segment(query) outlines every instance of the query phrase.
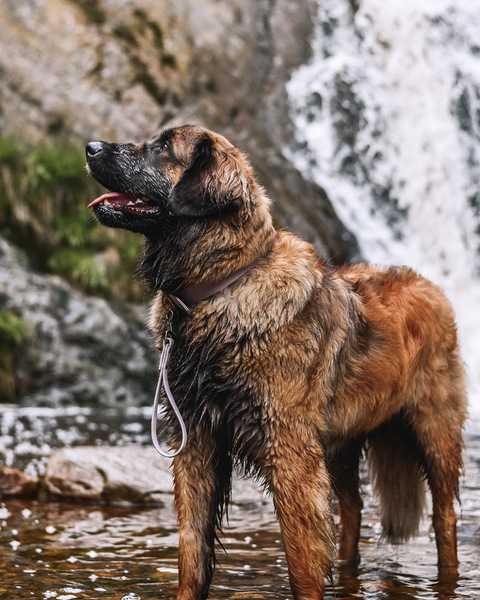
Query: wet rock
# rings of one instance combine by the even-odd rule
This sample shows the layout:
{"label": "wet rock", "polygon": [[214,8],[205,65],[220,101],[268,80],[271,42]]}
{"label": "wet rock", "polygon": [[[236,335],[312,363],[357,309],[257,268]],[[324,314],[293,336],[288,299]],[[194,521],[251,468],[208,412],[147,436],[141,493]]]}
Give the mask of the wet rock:
{"label": "wet rock", "polygon": [[27,475],[20,470],[3,466],[0,466],[0,499],[5,498],[30,498],[35,496],[39,487],[39,482],[38,480]]}
{"label": "wet rock", "polygon": [[169,472],[169,461],[157,455],[153,448],[133,447],[120,448],[116,447],[87,447],[65,448],[54,453],[49,461],[44,481],[44,491],[51,496],[78,500],[113,503],[163,503],[162,498],[165,494],[171,494],[172,490],[171,476]]}
{"label": "wet rock", "polygon": [[27,342],[15,365],[17,388],[16,400],[29,405],[55,405],[100,403],[107,405],[139,404],[149,398],[155,385],[157,356],[142,319],[136,318],[125,309],[115,308],[103,299],[86,296],[75,290],[59,277],[43,275],[32,270],[23,254],[0,237],[0,311],[12,311],[22,319],[29,333]]}
{"label": "wet rock", "polygon": [[[82,501],[117,504],[125,503],[162,505],[166,503],[172,503],[173,485],[171,473],[171,460],[158,455],[153,447],[85,447],[65,448],[57,451],[50,458],[44,480],[42,493],[48,497],[60,498],[78,501]],[[232,503],[248,507],[261,505],[267,502],[266,498],[258,487],[249,480],[235,479],[232,494]]]}

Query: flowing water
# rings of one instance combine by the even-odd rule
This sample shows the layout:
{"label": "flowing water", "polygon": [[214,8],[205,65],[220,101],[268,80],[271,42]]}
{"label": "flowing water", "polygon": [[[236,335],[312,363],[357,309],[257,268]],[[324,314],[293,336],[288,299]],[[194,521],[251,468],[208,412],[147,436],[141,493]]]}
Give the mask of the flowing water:
{"label": "flowing water", "polygon": [[[36,501],[7,501],[0,505],[0,598],[11,600],[42,599],[71,600],[93,599],[140,600],[149,598],[166,599],[174,597],[178,578],[176,560],[178,537],[175,511],[171,503],[162,508],[114,507]],[[465,476],[462,482],[459,533],[460,574],[444,573],[440,578],[437,572],[435,545],[429,521],[423,521],[420,536],[408,544],[396,547],[380,544],[378,516],[367,479],[363,483],[365,505],[362,529],[361,549],[362,561],[358,569],[336,571],[333,590],[330,584],[326,596],[329,600],[366,599],[399,600],[409,599],[442,600],[457,598],[480,599],[480,436],[472,433],[480,429],[473,423],[468,437]],[[128,409],[123,415],[112,411],[99,414],[89,409],[20,409],[12,407],[0,411],[0,460],[40,475],[45,469],[46,458],[55,449],[66,444],[148,444],[149,409]],[[226,553],[218,550],[220,562],[215,574],[210,597],[214,599],[290,599],[286,563],[272,506],[269,500],[264,504],[233,506],[222,540]]]}
{"label": "flowing water", "polygon": [[288,86],[289,99],[297,142],[288,155],[303,172],[324,187],[341,219],[355,233],[365,259],[381,264],[406,264],[444,288],[455,306],[465,360],[468,364],[471,401],[476,412],[480,413],[480,49],[480,5],[478,0],[319,0],[312,59],[294,73]]}

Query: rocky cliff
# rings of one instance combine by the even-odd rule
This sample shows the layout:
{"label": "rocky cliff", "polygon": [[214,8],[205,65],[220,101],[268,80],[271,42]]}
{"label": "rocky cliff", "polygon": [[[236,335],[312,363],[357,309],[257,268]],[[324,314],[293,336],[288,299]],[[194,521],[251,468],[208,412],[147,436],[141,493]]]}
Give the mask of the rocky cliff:
{"label": "rocky cliff", "polygon": [[0,138],[13,137],[31,146],[47,141],[81,147],[90,139],[141,140],[167,125],[195,121],[221,132],[250,154],[258,175],[273,199],[276,223],[304,236],[335,264],[364,256],[375,263],[407,263],[446,289],[455,306],[478,411],[480,406],[478,333],[480,204],[478,189],[480,156],[479,110],[480,102],[479,23],[476,5],[468,0],[421,1],[403,5],[376,0],[154,0],[0,0]]}

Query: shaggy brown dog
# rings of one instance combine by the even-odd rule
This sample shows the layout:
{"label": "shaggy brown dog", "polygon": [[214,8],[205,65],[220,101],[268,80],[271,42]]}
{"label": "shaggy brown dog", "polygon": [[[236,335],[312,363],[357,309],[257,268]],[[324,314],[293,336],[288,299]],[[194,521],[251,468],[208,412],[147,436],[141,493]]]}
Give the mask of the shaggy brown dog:
{"label": "shaggy brown dog", "polygon": [[[423,478],[431,489],[439,566],[456,565],[456,517],[453,506],[462,462],[462,428],[466,412],[464,381],[452,308],[440,289],[407,268],[380,269],[364,264],[334,270],[316,255],[312,246],[290,234],[273,229],[268,198],[256,182],[246,157],[221,136],[195,125],[170,129],[139,145],[93,142],[86,146],[89,172],[111,192],[91,203],[98,221],[108,226],[125,228],[147,236],[140,271],[157,295],[151,313],[151,325],[161,349],[166,322],[165,297],[175,301],[175,342],[170,361],[170,384],[188,429],[188,447],[174,459],[175,500],[179,515],[179,600],[206,599],[213,572],[215,535],[229,500],[232,468],[235,464],[260,478],[273,497],[287,557],[291,588],[296,600],[321,599],[334,556],[334,530],[331,501],[332,487],[338,497],[340,516],[339,559],[353,563],[357,561],[362,502],[358,489],[359,458],[367,450],[374,486],[379,497],[384,534],[389,541],[403,541],[416,533],[424,502]],[[177,421],[169,414],[171,447],[179,447],[180,434]],[[177,297],[191,308],[181,310]]]}

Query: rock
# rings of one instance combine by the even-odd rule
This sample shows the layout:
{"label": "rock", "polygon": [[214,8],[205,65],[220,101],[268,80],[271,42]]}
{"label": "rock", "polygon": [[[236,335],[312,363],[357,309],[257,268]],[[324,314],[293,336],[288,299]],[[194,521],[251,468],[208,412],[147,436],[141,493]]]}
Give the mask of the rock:
{"label": "rock", "polygon": [[50,496],[87,501],[113,503],[163,503],[162,496],[172,494],[172,483],[169,471],[170,461],[159,456],[153,448],[145,447],[86,447],[63,448],[54,453],[49,460],[43,486],[46,493]]}
{"label": "rock", "polygon": [[38,480],[27,475],[20,470],[3,466],[0,466],[0,499],[7,498],[30,498],[35,496],[39,487],[39,482]]}
{"label": "rock", "polygon": [[142,320],[135,318],[126,310],[115,309],[105,300],[81,294],[59,277],[40,274],[30,269],[24,255],[0,237],[0,311],[10,310],[21,316],[30,333],[28,341],[16,367],[16,378],[19,388],[16,400],[32,405],[86,404],[100,402],[104,405],[137,404],[149,400],[156,381],[157,354]]}
{"label": "rock", "polygon": [[[42,493],[49,497],[81,501],[116,504],[121,503],[148,504],[162,505],[173,502],[173,485],[171,473],[171,460],[160,456],[152,447],[93,447],[85,446],[58,450],[50,458],[44,480]],[[264,505],[267,500],[258,487],[250,481],[235,478],[232,493],[232,504],[250,507]]]}

